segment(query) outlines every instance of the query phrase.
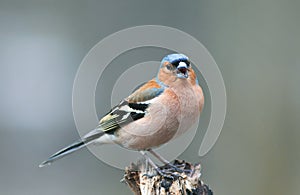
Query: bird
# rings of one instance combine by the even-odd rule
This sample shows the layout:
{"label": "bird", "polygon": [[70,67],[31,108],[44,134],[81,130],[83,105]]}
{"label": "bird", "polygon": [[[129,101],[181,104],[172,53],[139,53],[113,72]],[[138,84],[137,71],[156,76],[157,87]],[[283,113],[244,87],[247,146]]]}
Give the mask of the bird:
{"label": "bird", "polygon": [[169,162],[153,150],[186,132],[189,129],[198,121],[204,105],[204,95],[190,60],[186,55],[178,53],[174,53],[165,56],[161,61],[157,75],[154,78],[143,84],[130,95],[122,100],[119,104],[115,106],[105,115],[101,119],[95,129],[84,135],[81,139],[51,155],[48,159],[40,164],[39,167],[43,167],[90,144],[100,145],[105,144],[116,144],[124,148],[141,152],[150,162],[153,167],[159,171],[158,166],[151,160],[147,154],[148,151],[163,163],[168,164]]}

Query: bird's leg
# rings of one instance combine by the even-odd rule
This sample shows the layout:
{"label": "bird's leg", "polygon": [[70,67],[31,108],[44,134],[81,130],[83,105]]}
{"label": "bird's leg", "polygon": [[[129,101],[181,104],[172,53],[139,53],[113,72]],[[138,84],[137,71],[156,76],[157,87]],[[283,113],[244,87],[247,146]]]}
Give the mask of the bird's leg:
{"label": "bird's leg", "polygon": [[[169,179],[174,180],[174,177],[166,174],[156,165],[144,151],[140,151],[140,152],[145,158],[148,163],[156,170],[158,174],[164,177]],[[143,174],[146,176],[151,178],[152,177],[157,175],[155,175]]]}
{"label": "bird's leg", "polygon": [[170,162],[157,153],[152,150],[153,149],[148,149],[148,151],[160,161],[165,164],[169,165],[170,163]]}
{"label": "bird's leg", "polygon": [[145,159],[145,169],[148,173],[149,169],[150,171],[149,166],[149,158],[146,158],[143,152],[141,152],[143,155]]}
{"label": "bird's leg", "polygon": [[166,165],[170,166],[171,167],[176,171],[180,173],[185,172],[189,171],[187,170],[185,170],[176,166],[176,165],[171,164],[169,161],[164,158],[159,154],[158,153],[153,151],[152,149],[148,149],[148,151],[160,161]]}

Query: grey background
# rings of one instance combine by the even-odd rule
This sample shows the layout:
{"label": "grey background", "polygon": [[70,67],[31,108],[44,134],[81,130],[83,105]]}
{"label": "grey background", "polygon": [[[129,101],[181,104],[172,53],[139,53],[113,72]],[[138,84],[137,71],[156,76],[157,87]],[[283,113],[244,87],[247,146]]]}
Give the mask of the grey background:
{"label": "grey background", "polygon": [[[0,194],[131,194],[125,185],[118,182],[124,173],[103,163],[85,149],[44,169],[38,168],[38,164],[52,153],[78,138],[72,114],[72,87],[77,68],[85,55],[94,45],[106,36],[121,29],[138,25],[153,24],[170,26],[187,32],[202,42],[212,54],[222,72],[227,89],[228,103],[228,110],[224,128],[214,148],[203,159],[196,156],[203,133],[199,132],[191,145],[180,158],[195,162],[201,161],[203,168],[203,178],[217,194],[299,194],[300,190],[298,183],[300,179],[299,155],[300,79],[300,62],[299,15],[300,1],[258,0],[253,1],[237,0],[185,1],[88,1],[0,0],[0,155]],[[132,54],[134,58],[124,57],[123,64],[137,63],[143,61],[154,60],[163,56],[157,51]],[[110,100],[107,93],[101,100],[101,92],[97,89],[97,109],[100,116],[110,108]],[[208,115],[204,111],[203,118]]]}

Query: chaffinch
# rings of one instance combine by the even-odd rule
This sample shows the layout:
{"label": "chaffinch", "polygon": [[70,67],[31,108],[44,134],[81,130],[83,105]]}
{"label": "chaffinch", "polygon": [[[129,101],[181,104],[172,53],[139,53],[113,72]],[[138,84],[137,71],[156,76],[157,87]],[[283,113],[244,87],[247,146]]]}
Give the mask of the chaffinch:
{"label": "chaffinch", "polygon": [[54,161],[63,157],[68,154],[72,153],[89,144],[105,144],[114,143],[119,145],[128,149],[140,151],[144,154],[147,150],[164,163],[168,163],[165,159],[153,151],[152,149],[165,143],[188,130],[198,120],[204,104],[204,96],[188,57],[182,54],[170,54],[163,58],[158,72],[157,76],[143,85],[122,101],[116,106],[111,109],[100,121],[98,126],[93,130],[84,136],[78,141],[62,149],[51,156],[39,166],[41,167],[50,164]]}

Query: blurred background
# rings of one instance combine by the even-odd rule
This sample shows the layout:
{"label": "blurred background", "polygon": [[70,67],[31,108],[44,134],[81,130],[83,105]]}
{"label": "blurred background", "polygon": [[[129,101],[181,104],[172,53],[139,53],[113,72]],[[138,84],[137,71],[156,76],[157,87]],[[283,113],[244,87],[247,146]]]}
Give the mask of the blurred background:
{"label": "blurred background", "polygon": [[[228,101],[227,114],[223,130],[216,144],[205,157],[197,157],[199,147],[204,133],[199,131],[190,146],[179,158],[189,161],[202,163],[202,178],[213,190],[216,194],[300,194],[300,171],[299,164],[300,158],[300,123],[300,75],[300,24],[300,1],[294,0],[245,0],[175,1],[145,1],[47,0],[0,0],[0,172],[0,194],[131,194],[128,188],[118,181],[123,177],[123,171],[104,164],[85,149],[46,168],[38,168],[39,163],[44,160],[52,153],[79,138],[72,114],[72,88],[77,69],[83,58],[91,48],[103,38],[119,30],[133,26],[150,24],[165,25],[185,31],[196,38],[206,46],[218,64],[225,82]],[[129,53],[123,59],[124,64],[136,63],[149,60],[160,60],[163,55],[159,50],[150,49],[146,52]],[[104,101],[96,103],[99,116],[104,114],[110,107],[109,94],[105,94]],[[101,90],[97,90],[96,98],[101,98]],[[210,112],[203,112],[203,118],[207,117]]]}

